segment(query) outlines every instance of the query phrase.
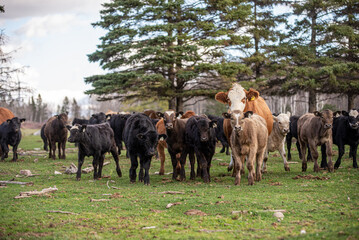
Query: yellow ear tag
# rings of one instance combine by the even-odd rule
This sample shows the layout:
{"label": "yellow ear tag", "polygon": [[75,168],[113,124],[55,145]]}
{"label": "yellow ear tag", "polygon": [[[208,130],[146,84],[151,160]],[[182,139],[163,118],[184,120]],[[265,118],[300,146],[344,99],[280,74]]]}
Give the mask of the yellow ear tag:
{"label": "yellow ear tag", "polygon": [[255,100],[255,96],[252,96],[250,100],[250,101],[254,101]]}

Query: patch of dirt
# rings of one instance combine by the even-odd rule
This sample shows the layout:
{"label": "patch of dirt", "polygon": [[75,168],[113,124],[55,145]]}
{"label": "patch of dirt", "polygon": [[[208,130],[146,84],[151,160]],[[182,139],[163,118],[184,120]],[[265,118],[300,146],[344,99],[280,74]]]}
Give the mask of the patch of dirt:
{"label": "patch of dirt", "polygon": [[115,193],[111,195],[110,198],[124,198],[124,196],[119,193]]}
{"label": "patch of dirt", "polygon": [[150,209],[151,212],[158,213],[162,213],[164,211],[162,210]]}
{"label": "patch of dirt", "polygon": [[314,176],[310,174],[308,175],[298,175],[295,177],[293,177],[294,180],[298,179],[302,179],[313,180],[311,179],[318,180],[328,180],[331,178],[329,177],[324,177]]}
{"label": "patch of dirt", "polygon": [[279,182],[270,182],[269,185],[274,186],[280,186],[283,185]]}
{"label": "patch of dirt", "polygon": [[199,210],[195,209],[191,209],[187,211],[183,214],[190,216],[191,215],[206,216],[207,216],[207,214]]}

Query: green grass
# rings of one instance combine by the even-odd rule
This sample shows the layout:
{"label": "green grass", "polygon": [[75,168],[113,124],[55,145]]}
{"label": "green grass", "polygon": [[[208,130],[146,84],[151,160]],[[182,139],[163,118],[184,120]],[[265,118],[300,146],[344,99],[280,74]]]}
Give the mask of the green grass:
{"label": "green grass", "polygon": [[[103,169],[103,176],[110,176],[94,182],[92,174],[82,174],[82,181],[75,181],[75,175],[55,175],[53,171],[62,171],[64,166],[69,166],[73,161],[77,166],[77,151],[69,151],[66,160],[49,160],[46,153],[35,156],[22,155],[17,163],[10,162],[11,156],[4,162],[0,162],[0,180],[11,180],[33,182],[33,186],[23,186],[10,184],[0,189],[0,239],[122,239],[126,238],[139,239],[157,238],[162,239],[326,239],[359,239],[359,171],[351,168],[352,162],[346,154],[341,168],[333,173],[322,172],[313,173],[313,163],[309,161],[306,175],[323,176],[331,178],[327,180],[292,179],[298,175],[303,175],[300,164],[290,164],[291,172],[285,172],[278,153],[271,154],[268,163],[268,173],[264,175],[263,180],[252,186],[247,185],[246,174],[242,179],[241,186],[234,186],[234,179],[220,163],[229,162],[229,157],[223,154],[216,153],[211,168],[212,183],[205,185],[201,179],[181,182],[171,180],[171,175],[160,176],[153,174],[159,170],[159,160],[153,159],[150,171],[151,186],[145,186],[141,183],[130,184],[128,173],[131,162],[122,155],[120,161],[123,177],[118,179],[115,170],[115,165],[110,155],[105,158],[112,163]],[[34,196],[30,198],[14,199],[21,192],[41,189],[56,186],[58,191],[47,196]],[[24,150],[31,150],[42,147],[41,136],[25,135],[19,147]],[[272,213],[265,210],[285,209],[284,218],[279,223]],[[14,177],[23,169],[28,169],[39,176],[25,178]],[[197,209],[205,212],[208,216],[188,216],[183,213],[191,209]],[[76,215],[46,212],[50,210],[58,210],[76,213]],[[186,193],[173,195],[160,193],[166,191],[180,191]],[[166,161],[166,172],[172,171],[168,155]],[[297,151],[293,151],[293,161],[299,162]],[[91,202],[90,199],[110,199],[105,202]],[[86,158],[83,168],[92,162],[91,158]],[[166,209],[167,203],[182,203]],[[119,198],[110,198],[109,194],[116,194],[123,196]],[[232,214],[232,211],[245,211],[240,214]],[[186,166],[187,179],[190,167]],[[307,234],[300,234],[301,230],[305,230]],[[141,229],[154,226],[154,229]]]}

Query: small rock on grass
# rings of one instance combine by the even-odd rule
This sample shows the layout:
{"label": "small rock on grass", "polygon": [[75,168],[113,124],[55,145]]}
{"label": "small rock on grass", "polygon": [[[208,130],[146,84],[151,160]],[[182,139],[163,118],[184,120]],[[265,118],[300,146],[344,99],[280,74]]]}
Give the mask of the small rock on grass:
{"label": "small rock on grass", "polygon": [[277,218],[278,219],[283,220],[284,216],[285,215],[281,212],[274,212],[273,216]]}

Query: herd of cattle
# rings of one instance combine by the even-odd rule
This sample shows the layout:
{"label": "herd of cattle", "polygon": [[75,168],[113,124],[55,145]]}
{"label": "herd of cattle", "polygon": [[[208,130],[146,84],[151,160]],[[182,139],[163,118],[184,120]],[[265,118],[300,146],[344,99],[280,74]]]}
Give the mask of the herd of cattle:
{"label": "herd of cattle", "polygon": [[[204,182],[210,182],[210,170],[212,158],[215,152],[216,142],[220,141],[224,147],[220,150],[228,155],[231,148],[231,162],[227,170],[232,170],[235,178],[235,185],[239,185],[246,165],[248,170],[248,182],[251,186],[256,181],[260,181],[265,172],[269,153],[278,150],[283,160],[285,171],[290,171],[285,150],[285,142],[287,143],[288,159],[292,159],[290,152],[293,137],[297,139],[297,147],[302,163],[302,171],[306,171],[308,159],[314,160],[314,172],[319,171],[317,146],[321,146],[322,157],[321,168],[326,168],[331,172],[335,169],[339,168],[344,151],[344,145],[350,145],[350,155],[353,159],[353,167],[358,168],[356,158],[359,141],[359,109],[353,109],[349,112],[343,111],[334,113],[329,110],[305,114],[301,116],[292,116],[288,113],[273,115],[259,92],[253,89],[246,90],[236,82],[227,92],[218,92],[214,98],[221,103],[230,105],[227,113],[223,113],[223,117],[216,116],[196,115],[194,111],[178,112],[170,110],[163,113],[147,110],[142,113],[102,113],[93,114],[89,120],[75,118],[71,125],[67,125],[68,115],[64,113],[51,117],[41,128],[41,137],[44,143],[44,149],[49,151],[49,158],[55,159],[56,143],[58,150],[58,156],[61,160],[66,158],[65,151],[66,141],[74,143],[78,148],[78,165],[77,180],[81,179],[81,168],[85,157],[93,156],[94,179],[101,178],[103,164],[106,153],[110,152],[115,160],[117,176],[122,177],[118,156],[123,148],[123,141],[127,150],[126,155],[131,161],[131,166],[129,172],[130,181],[135,183],[137,175],[138,159],[140,164],[139,181],[150,184],[149,171],[152,157],[157,154],[161,162],[159,174],[164,175],[165,147],[170,155],[173,169],[172,179],[185,180],[185,165],[188,154],[190,163],[190,180],[200,176]],[[21,139],[20,125],[26,119],[20,119],[12,114],[8,109],[0,108],[0,128],[1,160],[8,157],[9,145],[13,147],[13,161],[17,160],[17,148]],[[334,167],[332,160],[332,143],[338,145],[339,155]],[[196,158],[197,160],[197,173],[195,170]]]}

